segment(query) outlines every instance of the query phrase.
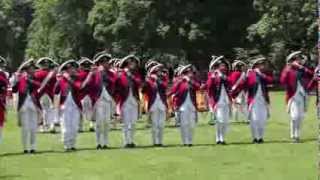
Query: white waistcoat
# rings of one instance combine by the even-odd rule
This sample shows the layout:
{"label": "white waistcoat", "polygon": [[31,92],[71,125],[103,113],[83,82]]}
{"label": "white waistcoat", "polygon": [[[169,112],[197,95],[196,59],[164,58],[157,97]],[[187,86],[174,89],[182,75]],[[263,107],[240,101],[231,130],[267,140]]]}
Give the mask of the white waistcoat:
{"label": "white waistcoat", "polygon": [[196,111],[196,109],[193,104],[191,99],[190,94],[191,93],[187,92],[187,96],[185,100],[179,110],[182,111],[188,111],[188,110],[192,111]]}
{"label": "white waistcoat", "polygon": [[158,110],[165,111],[166,109],[166,107],[162,101],[160,96],[158,92],[157,93],[156,98],[150,109],[150,112],[152,112],[158,109]]}

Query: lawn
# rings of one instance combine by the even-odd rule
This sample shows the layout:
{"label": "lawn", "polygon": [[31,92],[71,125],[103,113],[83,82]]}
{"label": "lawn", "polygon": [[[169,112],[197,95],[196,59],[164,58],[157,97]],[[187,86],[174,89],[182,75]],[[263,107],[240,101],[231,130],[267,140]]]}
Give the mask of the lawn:
{"label": "lawn", "polygon": [[110,136],[110,143],[111,149],[100,151],[95,150],[95,134],[87,132],[78,135],[78,151],[73,153],[64,153],[59,134],[38,134],[38,154],[32,155],[25,155],[21,153],[20,132],[16,125],[15,113],[10,112],[4,133],[4,141],[0,146],[0,179],[47,180],[96,180],[100,179],[119,180],[193,180],[197,179],[204,180],[246,180],[250,179],[259,180],[314,180],[317,176],[317,139],[318,128],[314,103],[316,98],[311,98],[308,113],[303,125],[302,138],[302,143],[296,144],[291,143],[289,136],[289,125],[288,116],[285,110],[284,95],[281,91],[272,93],[271,118],[268,122],[266,131],[265,144],[251,144],[250,130],[247,124],[237,123],[232,123],[226,138],[228,145],[222,146],[215,145],[215,128],[207,123],[210,116],[206,113],[202,113],[195,131],[194,147],[182,147],[178,129],[172,127],[172,121],[165,130],[164,142],[167,147],[159,148],[150,147],[151,141],[151,131],[145,125],[144,121],[139,122],[135,137],[138,147],[134,149],[122,149],[122,135],[120,129],[111,131]]}

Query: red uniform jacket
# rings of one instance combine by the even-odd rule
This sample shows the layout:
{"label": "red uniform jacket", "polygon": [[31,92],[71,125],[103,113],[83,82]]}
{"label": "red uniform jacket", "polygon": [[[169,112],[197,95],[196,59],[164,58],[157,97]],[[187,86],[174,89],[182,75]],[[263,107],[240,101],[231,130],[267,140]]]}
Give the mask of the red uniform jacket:
{"label": "red uniform jacket", "polygon": [[188,90],[189,88],[190,92],[190,96],[193,104],[197,109],[196,96],[196,91],[200,89],[200,83],[197,81],[193,79],[189,82],[186,80],[182,78],[179,78],[179,79],[175,81],[169,93],[169,96],[173,96],[175,100],[174,101],[174,107],[175,109],[179,109],[183,104],[187,96]]}
{"label": "red uniform jacket", "polygon": [[[307,87],[307,91],[311,91],[317,87],[318,83],[317,78],[313,78],[309,83]],[[319,98],[316,98],[316,103],[318,106],[319,102]],[[317,89],[316,92],[316,97],[320,96],[319,95],[318,93],[319,93]]]}
{"label": "red uniform jacket", "polygon": [[4,71],[0,71],[0,110],[5,110],[6,104],[7,89],[9,84],[9,81],[7,75]]}
{"label": "red uniform jacket", "polygon": [[[80,91],[79,94],[80,101],[86,96],[88,95],[93,102],[92,96],[93,98],[94,96],[94,95],[92,91],[90,91],[90,87],[93,86],[94,81],[93,81],[92,77],[90,80],[84,88],[80,88],[79,91]],[[85,80],[90,72],[91,71],[82,70],[84,69],[79,69],[77,73],[77,77],[76,81],[81,83],[82,84]]]}
{"label": "red uniform jacket", "polygon": [[6,102],[7,90],[9,82],[8,78],[5,72],[1,71],[0,72],[0,127],[4,127],[3,126],[5,119],[5,114]]}
{"label": "red uniform jacket", "polygon": [[258,73],[251,69],[249,69],[247,73],[246,77],[232,93],[235,98],[238,94],[240,92],[243,90],[247,91],[247,96],[249,108],[250,108],[254,101],[254,99],[258,89],[258,78],[256,77],[259,77],[261,85],[262,92],[267,103],[270,103],[270,100],[268,90],[268,85],[273,83],[273,78],[272,74],[268,73],[261,73],[263,74],[262,76],[258,75]]}
{"label": "red uniform jacket", "polygon": [[81,82],[75,77],[71,79],[74,79],[74,81],[70,81],[66,78],[62,76],[57,83],[57,84],[54,91],[55,91],[55,94],[59,94],[60,96],[60,106],[64,105],[65,102],[70,91],[71,91],[73,99],[75,103],[81,111],[82,107],[81,102],[81,94],[80,90],[81,86]]}
{"label": "red uniform jacket", "polygon": [[309,83],[313,76],[313,71],[307,68],[301,69],[300,70],[294,67],[286,66],[282,71],[280,79],[280,83],[285,87],[286,93],[286,100],[287,102],[293,97],[296,92],[297,86],[297,82],[300,77],[301,80],[301,84],[304,88],[306,90]]}
{"label": "red uniform jacket", "polygon": [[30,94],[30,98],[31,97],[33,102],[37,107],[41,109],[40,103],[37,97],[38,97],[38,93],[37,91],[40,85],[41,84],[37,81],[35,81],[33,75],[30,75],[26,73],[23,73],[18,75],[16,84],[12,87],[12,91],[15,93],[18,93],[18,111],[24,103],[28,94]]}
{"label": "red uniform jacket", "polygon": [[241,71],[232,71],[229,76],[230,84],[231,87],[235,85],[237,83],[243,72]]}
{"label": "red uniform jacket", "polygon": [[[125,71],[122,71],[118,72],[118,75],[115,86],[115,91],[117,105],[118,103],[120,107],[121,108],[124,102],[125,102],[129,95],[129,91],[130,87],[129,82],[129,77]],[[131,78],[132,86],[131,85],[133,96],[137,99],[135,100],[139,101],[139,88],[141,87],[142,81],[141,76],[138,72],[131,74]]]}
{"label": "red uniform jacket", "polygon": [[219,76],[218,72],[214,72],[214,76],[212,78],[212,73],[211,75],[208,79],[206,83],[206,86],[209,99],[209,106],[213,109],[215,109],[215,107],[219,100],[221,92],[222,85],[224,85],[225,88],[229,97],[229,101],[232,102],[231,97],[229,93],[231,88],[230,83],[231,85],[231,81],[227,76],[223,77],[226,79],[224,79],[220,76]]}
{"label": "red uniform jacket", "polygon": [[92,77],[92,82],[90,86],[88,87],[90,92],[89,94],[93,104],[94,105],[100,97],[103,89],[103,87],[105,87],[108,93],[113,97],[115,88],[116,74],[113,72],[109,70],[102,70],[102,71],[97,69],[94,73]]}
{"label": "red uniform jacket", "polygon": [[142,91],[147,99],[147,108],[149,111],[155,101],[156,99],[157,94],[158,92],[163,104],[167,106],[167,99],[166,92],[168,85],[168,76],[165,76],[161,79],[156,80],[155,78],[149,77],[147,79],[142,89]]}
{"label": "red uniform jacket", "polygon": [[[51,98],[52,102],[54,98],[54,89],[56,82],[56,73],[53,73],[51,77],[47,83],[44,87],[38,94],[39,101],[44,94],[46,94]],[[34,73],[34,79],[39,82],[40,86],[47,77],[51,71],[50,70],[40,69]]]}

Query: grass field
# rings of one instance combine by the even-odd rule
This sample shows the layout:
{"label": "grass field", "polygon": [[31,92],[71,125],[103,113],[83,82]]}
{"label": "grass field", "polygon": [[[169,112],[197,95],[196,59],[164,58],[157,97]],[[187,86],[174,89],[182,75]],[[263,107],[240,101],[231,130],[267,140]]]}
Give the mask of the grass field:
{"label": "grass field", "polygon": [[62,144],[60,140],[60,135],[38,134],[38,154],[32,155],[25,155],[21,153],[20,132],[16,125],[15,113],[10,112],[4,133],[4,141],[0,146],[0,179],[47,180],[96,180],[100,179],[123,180],[196,180],[246,180],[250,179],[259,180],[314,180],[317,176],[317,137],[318,129],[313,96],[310,101],[308,114],[303,124],[302,143],[293,144],[289,138],[289,124],[288,117],[285,111],[284,96],[282,92],[272,93],[271,119],[269,119],[266,131],[265,144],[257,145],[251,144],[250,131],[247,124],[232,123],[226,139],[229,145],[224,146],[215,146],[215,128],[207,124],[209,116],[207,113],[202,113],[196,129],[193,147],[182,147],[178,128],[166,127],[164,140],[166,147],[160,148],[150,147],[151,141],[151,129],[145,129],[145,122],[139,122],[135,137],[138,147],[134,149],[122,149],[122,135],[120,130],[115,130],[110,133],[110,150],[95,151],[95,135],[91,133],[83,133],[78,136],[78,151],[73,153],[64,153]]}

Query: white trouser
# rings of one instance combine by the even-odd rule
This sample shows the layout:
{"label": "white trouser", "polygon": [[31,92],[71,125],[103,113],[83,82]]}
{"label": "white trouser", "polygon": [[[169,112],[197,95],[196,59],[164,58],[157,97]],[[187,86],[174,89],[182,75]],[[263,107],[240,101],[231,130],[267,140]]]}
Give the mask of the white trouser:
{"label": "white trouser", "polygon": [[217,105],[217,107],[215,111],[216,123],[217,121],[216,128],[216,142],[221,141],[219,142],[224,142],[224,138],[226,133],[228,129],[228,125],[230,116],[230,110],[229,105],[225,104],[227,105]]}
{"label": "white trouser", "polygon": [[101,145],[103,146],[108,144],[108,137],[110,118],[111,120],[112,106],[111,101],[106,101],[102,99],[100,99],[96,102],[93,113],[93,118],[95,119],[96,123],[96,139],[97,145]]}
{"label": "white trouser", "polygon": [[166,117],[166,112],[167,111],[157,108],[151,112],[150,113],[151,118],[152,122],[152,136],[153,144],[163,144],[163,134],[164,124]]}
{"label": "white trouser", "polygon": [[238,102],[236,101],[233,106],[234,107],[233,109],[234,119],[235,121],[239,121],[241,114],[245,119],[245,121],[248,121],[247,116],[248,118],[247,103],[245,102],[236,103]]}
{"label": "white trouser", "polygon": [[293,98],[290,104],[289,109],[289,115],[291,119],[290,124],[291,129],[290,134],[291,138],[299,138],[300,136],[300,134],[301,124],[304,118],[305,111],[304,110],[305,106],[304,101],[302,96],[301,99],[297,98]]}
{"label": "white trouser", "polygon": [[56,120],[56,114],[57,112],[52,101],[49,97],[50,96],[44,95],[42,99],[41,97],[40,104],[41,102],[42,112],[43,126],[46,128],[53,128]]}
{"label": "white trouser", "polygon": [[123,123],[123,129],[122,127],[124,138],[124,144],[131,144],[135,142],[133,140],[134,136],[135,123],[138,118],[138,105],[136,105],[129,103],[125,102],[121,110],[122,117]]}
{"label": "white trouser", "polygon": [[93,120],[92,117],[93,113],[92,102],[89,96],[85,96],[82,100],[81,102],[82,106],[82,118],[80,120],[79,125],[80,130],[83,130],[84,120],[90,121],[90,127],[91,127],[95,126],[92,124],[94,124],[92,120]]}
{"label": "white trouser", "polygon": [[80,116],[80,111],[76,104],[73,101],[71,95],[68,95],[68,97],[65,103],[66,104],[61,107],[61,127],[62,139],[65,149],[67,149],[74,148],[76,144],[76,139],[78,131]]}
{"label": "white trouser", "polygon": [[254,103],[250,112],[249,111],[249,116],[251,131],[253,139],[262,139],[264,136],[264,132],[266,123],[268,116],[268,109],[267,105],[263,102],[254,102]]}
{"label": "white trouser", "polygon": [[187,144],[192,144],[193,134],[194,129],[195,125],[196,113],[194,110],[188,109],[186,109],[183,111],[178,112],[180,117],[180,124],[181,136],[183,144],[189,145]]}
{"label": "white trouser", "polygon": [[21,134],[22,142],[24,150],[35,150],[36,146],[36,136],[37,130],[38,114],[37,109],[32,100],[30,96],[28,95],[24,103],[20,109],[18,113],[19,113],[19,119],[21,123]]}

